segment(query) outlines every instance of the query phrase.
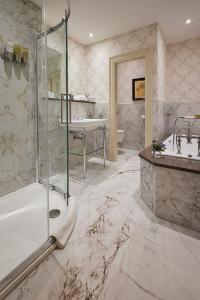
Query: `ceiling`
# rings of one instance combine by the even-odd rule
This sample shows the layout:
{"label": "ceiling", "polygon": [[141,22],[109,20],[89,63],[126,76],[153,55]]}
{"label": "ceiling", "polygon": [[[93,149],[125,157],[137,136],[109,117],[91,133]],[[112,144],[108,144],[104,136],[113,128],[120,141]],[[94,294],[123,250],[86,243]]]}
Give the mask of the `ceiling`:
{"label": "ceiling", "polygon": [[[165,38],[168,43],[173,43],[195,38],[200,38],[200,19],[199,15],[200,11],[200,0],[71,0],[71,15],[69,23],[69,34],[71,37],[84,44],[89,44],[127,32],[133,29],[139,28],[157,22],[159,23],[164,34]],[[66,0],[47,0],[47,21],[48,25],[52,26],[60,22],[62,17],[64,16],[64,10],[66,7]],[[41,5],[44,0],[31,0],[34,2]],[[185,23],[186,19],[191,19],[191,24],[187,25]],[[93,38],[89,38],[89,33],[93,33]]]}

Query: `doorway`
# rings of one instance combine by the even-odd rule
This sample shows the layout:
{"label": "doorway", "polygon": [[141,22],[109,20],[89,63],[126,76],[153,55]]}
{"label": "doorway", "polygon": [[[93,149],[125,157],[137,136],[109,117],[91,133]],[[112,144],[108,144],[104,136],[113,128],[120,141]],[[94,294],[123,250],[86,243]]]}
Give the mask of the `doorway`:
{"label": "doorway", "polygon": [[147,49],[149,50],[144,50],[121,55],[110,58],[110,73],[109,96],[109,160],[116,161],[118,157],[118,153],[117,151],[118,147],[117,142],[117,121],[118,87],[118,79],[117,81],[118,73],[118,65],[122,63],[127,62],[138,59],[145,59],[145,147],[151,145],[152,141],[152,53],[151,49]]}

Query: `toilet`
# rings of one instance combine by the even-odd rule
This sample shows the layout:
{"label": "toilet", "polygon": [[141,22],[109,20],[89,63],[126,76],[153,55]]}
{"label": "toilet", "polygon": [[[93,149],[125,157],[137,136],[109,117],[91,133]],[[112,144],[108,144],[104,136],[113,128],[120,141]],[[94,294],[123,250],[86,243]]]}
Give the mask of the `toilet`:
{"label": "toilet", "polygon": [[124,140],[124,130],[122,130],[118,129],[117,132],[117,140],[118,144],[121,144]]}

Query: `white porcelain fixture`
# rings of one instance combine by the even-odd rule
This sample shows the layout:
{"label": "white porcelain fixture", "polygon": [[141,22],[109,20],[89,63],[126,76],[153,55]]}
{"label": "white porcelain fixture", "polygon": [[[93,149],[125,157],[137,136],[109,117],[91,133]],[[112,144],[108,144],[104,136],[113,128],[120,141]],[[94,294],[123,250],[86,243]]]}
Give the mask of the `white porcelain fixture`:
{"label": "white porcelain fixture", "polygon": [[107,119],[81,119],[83,120],[72,121],[69,125],[69,129],[72,130],[80,131],[85,130],[87,131],[95,129],[98,127],[100,127],[106,125]]}
{"label": "white porcelain fixture", "polygon": [[124,139],[124,130],[117,130],[117,139],[118,143],[122,143]]}
{"label": "white porcelain fixture", "polygon": [[198,154],[198,148],[197,139],[192,138],[192,143],[190,144],[188,144],[185,138],[182,138],[181,143],[181,152],[179,155],[177,150],[176,141],[174,147],[174,152],[173,149],[173,135],[171,135],[163,142],[166,146],[166,150],[165,151],[161,153],[161,155],[168,156],[174,156],[182,158],[186,158],[191,159],[200,160],[200,156],[196,155]]}
{"label": "white porcelain fixture", "polygon": [[[1,237],[0,244],[1,253],[0,260],[0,281],[10,272],[15,268],[44,243],[48,237],[47,202],[46,197],[47,191],[45,186],[37,182],[19,190],[0,198],[0,233]],[[49,234],[57,239],[57,243],[58,247],[63,248],[71,233],[75,224],[77,211],[75,198],[69,202],[69,206],[66,205],[66,202],[61,194],[55,191],[49,190],[49,210],[54,209],[59,209],[61,213],[59,217],[54,219],[49,219]],[[22,248],[21,245],[25,245]]]}

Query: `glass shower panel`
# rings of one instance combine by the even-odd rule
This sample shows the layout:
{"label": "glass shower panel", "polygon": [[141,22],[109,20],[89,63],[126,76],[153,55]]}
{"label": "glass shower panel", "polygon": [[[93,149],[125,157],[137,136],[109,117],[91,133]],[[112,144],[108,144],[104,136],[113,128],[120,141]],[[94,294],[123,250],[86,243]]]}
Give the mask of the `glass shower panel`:
{"label": "glass shower panel", "polygon": [[47,64],[48,96],[48,138],[49,160],[49,184],[59,191],[63,193],[66,198],[68,194],[68,132],[67,123],[68,115],[67,117],[68,104],[66,94],[66,45],[67,41],[66,36],[66,26],[65,21],[61,21],[61,23],[56,26],[55,31],[49,33],[47,37]]}

